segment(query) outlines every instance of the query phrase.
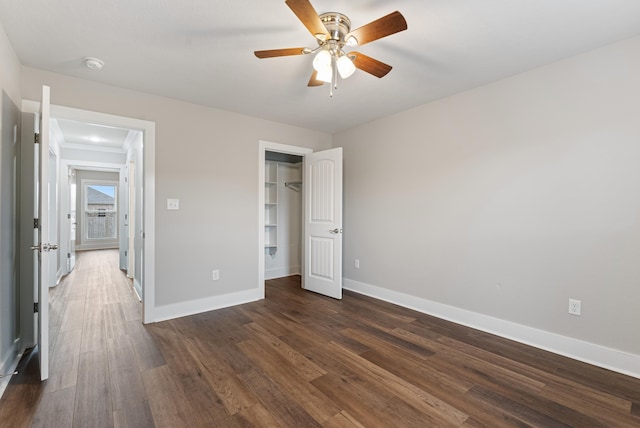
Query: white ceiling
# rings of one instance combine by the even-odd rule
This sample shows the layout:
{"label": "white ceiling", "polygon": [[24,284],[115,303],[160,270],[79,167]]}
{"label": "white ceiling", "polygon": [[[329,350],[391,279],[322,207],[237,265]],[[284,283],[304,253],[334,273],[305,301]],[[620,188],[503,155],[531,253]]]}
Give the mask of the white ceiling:
{"label": "white ceiling", "polygon": [[[361,71],[341,83],[334,97],[330,99],[327,86],[308,88],[312,57],[304,56],[258,59],[252,53],[256,50],[305,46],[315,47],[315,40],[282,0],[28,0],[0,0],[0,18],[11,42],[24,65],[313,129],[335,132],[506,77],[623,39],[640,34],[640,0],[626,0],[311,0],[318,13],[336,11],[347,15],[356,28],[398,9],[407,19],[408,30],[360,47],[358,51],[395,67],[386,77],[379,79]],[[86,69],[81,61],[84,56],[95,56],[106,62],[102,71]]]}
{"label": "white ceiling", "polygon": [[54,120],[55,122],[54,129],[59,129],[61,138],[59,140],[60,146],[68,148],[76,148],[86,150],[106,150],[124,153],[130,142],[130,132],[136,132],[126,129],[59,118]]}

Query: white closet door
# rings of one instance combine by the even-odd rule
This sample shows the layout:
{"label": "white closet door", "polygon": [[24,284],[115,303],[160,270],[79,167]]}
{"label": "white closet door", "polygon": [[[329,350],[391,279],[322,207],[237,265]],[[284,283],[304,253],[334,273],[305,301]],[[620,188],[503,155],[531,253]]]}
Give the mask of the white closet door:
{"label": "white closet door", "polygon": [[305,272],[304,285],[305,289],[338,299],[342,299],[342,147],[330,150],[308,154],[305,158],[305,177],[304,181],[305,193]]}

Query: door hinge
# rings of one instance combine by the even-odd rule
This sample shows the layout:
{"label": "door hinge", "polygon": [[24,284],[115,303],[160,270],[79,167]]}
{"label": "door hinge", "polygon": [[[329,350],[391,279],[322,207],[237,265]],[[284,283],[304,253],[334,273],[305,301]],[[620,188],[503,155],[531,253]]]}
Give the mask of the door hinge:
{"label": "door hinge", "polygon": [[124,251],[124,255],[126,258],[127,254],[127,251]]}
{"label": "door hinge", "polygon": [[67,219],[71,219],[71,215],[69,212],[67,215]]}
{"label": "door hinge", "polygon": [[69,253],[67,253],[67,258],[70,259],[71,254]]}
{"label": "door hinge", "polygon": [[39,135],[40,134],[36,133],[34,135],[34,144],[39,144]]}
{"label": "door hinge", "polygon": [[38,313],[39,311],[39,304],[38,302],[34,302],[34,313]]}
{"label": "door hinge", "polygon": [[38,229],[40,227],[40,223],[38,218],[34,218],[34,220],[33,225],[34,229]]}

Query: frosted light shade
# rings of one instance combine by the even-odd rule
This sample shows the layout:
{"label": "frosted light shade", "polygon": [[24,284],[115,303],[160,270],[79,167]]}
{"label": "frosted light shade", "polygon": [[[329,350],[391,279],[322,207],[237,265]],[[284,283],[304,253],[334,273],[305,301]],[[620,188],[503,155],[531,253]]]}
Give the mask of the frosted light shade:
{"label": "frosted light shade", "polygon": [[316,79],[324,82],[331,83],[332,79],[333,71],[331,64],[329,63],[321,69],[317,71]]}
{"label": "frosted light shade", "polygon": [[337,59],[337,67],[341,77],[345,79],[351,76],[355,72],[356,68],[352,61],[348,56],[344,55]]}
{"label": "frosted light shade", "polygon": [[331,54],[326,50],[321,50],[315,57],[313,61],[313,65],[314,69],[320,73],[323,69],[327,67],[331,67]]}

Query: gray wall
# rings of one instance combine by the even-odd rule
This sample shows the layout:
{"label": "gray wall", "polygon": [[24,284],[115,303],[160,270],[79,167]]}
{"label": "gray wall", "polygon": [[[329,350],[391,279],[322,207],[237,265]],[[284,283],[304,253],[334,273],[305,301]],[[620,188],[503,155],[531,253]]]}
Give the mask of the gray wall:
{"label": "gray wall", "polygon": [[[635,38],[385,118],[335,135],[333,144],[344,148],[345,215],[344,234],[344,275],[348,279],[638,355],[640,355],[640,289],[640,111],[637,104],[640,93],[640,38]],[[567,314],[568,298],[582,299],[582,317]],[[360,269],[354,269],[355,258],[360,259]]]}
{"label": "gray wall", "polygon": [[[331,147],[332,135],[205,107],[24,67],[23,72],[23,95],[25,99],[38,99],[41,84],[46,84],[52,87],[51,104],[60,105],[152,121],[156,123],[156,195],[156,230],[146,232],[156,234],[155,305],[192,301],[258,287],[258,141],[263,140],[318,149]],[[180,211],[166,211],[166,198],[180,198]],[[220,269],[220,281],[211,280],[211,269]]]}
{"label": "gray wall", "polygon": [[0,258],[0,373],[6,373],[18,350],[14,345],[14,340],[20,337],[19,310],[19,271],[18,266],[19,254],[17,250],[18,234],[16,233],[19,210],[16,193],[20,146],[20,107],[21,100],[20,77],[20,63],[9,43],[2,27],[0,25],[0,91],[2,98],[0,105]]}

